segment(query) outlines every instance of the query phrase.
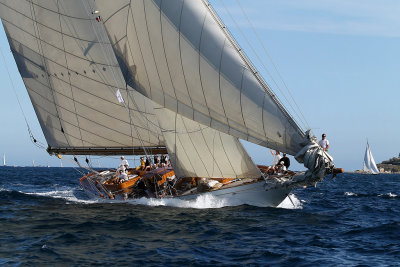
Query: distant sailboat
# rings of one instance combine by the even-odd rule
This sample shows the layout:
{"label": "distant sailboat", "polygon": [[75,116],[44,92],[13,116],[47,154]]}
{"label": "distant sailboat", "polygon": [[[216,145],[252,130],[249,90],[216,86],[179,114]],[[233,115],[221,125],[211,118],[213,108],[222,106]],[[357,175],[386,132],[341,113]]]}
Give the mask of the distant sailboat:
{"label": "distant sailboat", "polygon": [[35,162],[36,161],[32,160],[32,166],[35,167],[36,167]]}
{"label": "distant sailboat", "polygon": [[4,153],[3,156],[3,166],[6,166],[6,158]]}
{"label": "distant sailboat", "polygon": [[368,141],[367,144],[364,158],[363,169],[364,172],[374,174],[378,174],[379,172],[378,168],[377,167],[371,151],[370,148]]}

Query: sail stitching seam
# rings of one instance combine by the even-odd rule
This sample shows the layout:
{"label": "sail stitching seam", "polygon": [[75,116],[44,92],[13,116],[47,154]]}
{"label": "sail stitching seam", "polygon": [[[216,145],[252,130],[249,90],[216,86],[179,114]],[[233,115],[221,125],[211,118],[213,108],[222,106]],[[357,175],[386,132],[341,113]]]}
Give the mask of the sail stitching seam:
{"label": "sail stitching seam", "polygon": [[[85,106],[88,108],[105,115],[111,118],[127,124],[129,123],[116,117],[110,115],[90,106]],[[55,93],[56,93],[80,104],[84,105],[85,104],[68,96],[54,89]],[[75,113],[71,111],[53,101],[42,95],[37,92],[36,93],[38,94],[43,98],[60,107],[63,108],[72,113]],[[142,111],[132,109],[132,111],[140,113],[147,115],[155,116],[155,114],[142,112]],[[96,98],[98,98],[102,100],[109,102],[107,103],[113,104],[119,106],[117,104],[102,98],[98,97]],[[47,88],[52,89],[38,80],[35,81]],[[77,89],[92,95],[92,94],[78,87],[74,86]],[[59,81],[64,81],[60,79],[56,76],[51,75],[51,77],[52,77]],[[33,91],[35,90],[31,89],[29,89]],[[94,94],[93,96],[96,97]]]}
{"label": "sail stitching seam", "polygon": [[[206,171],[208,175],[209,178],[210,176],[209,172],[197,148],[194,144],[193,139],[192,141],[192,137],[189,133],[188,137],[198,156],[203,165],[203,166]],[[183,117],[181,117],[182,121],[182,123],[186,131],[187,133],[188,131],[188,130],[184,120]]]}
{"label": "sail stitching seam", "polygon": [[[62,33],[61,32],[55,29],[50,27],[50,26],[44,24],[37,21],[35,21],[31,18],[27,16],[21,12],[18,11],[11,7],[10,7],[3,3],[0,3],[2,5],[8,8],[16,13],[21,15],[28,19],[33,21],[37,23],[39,25],[54,31],[58,33]],[[76,37],[77,36],[67,35],[69,34],[64,34],[64,35],[72,38],[75,39],[86,42],[91,43],[92,41]],[[99,42],[94,42],[99,44],[101,43]],[[62,16],[65,14],[61,14]],[[29,0],[25,0],[28,1],[29,3]],[[3,18],[0,19],[4,20]]]}
{"label": "sail stitching seam", "polygon": [[[47,88],[49,88],[55,105],[55,108],[57,115],[56,117],[58,118],[60,125],[61,129],[63,129],[62,123],[61,122],[61,118],[56,104],[55,103],[54,89],[54,85],[52,84],[52,80],[48,75],[47,77],[50,87]],[[30,19],[32,20],[36,35],[40,38],[39,28],[38,28],[35,10],[33,5],[33,1],[31,0],[30,10],[32,18]],[[40,53],[43,64],[47,73],[49,73],[49,68],[44,56],[43,47],[41,41],[40,41],[36,38],[38,49]],[[69,141],[67,137],[66,136],[64,131],[61,131],[64,135],[65,140],[69,146]]]}
{"label": "sail stitching seam", "polygon": [[[201,86],[204,99],[207,109],[209,117],[210,118],[211,118],[211,114],[210,110],[206,96],[203,84],[203,76],[201,72],[201,57],[202,59],[201,53],[201,49],[203,41],[203,34],[206,20],[207,16],[207,13],[205,12],[200,35],[199,42],[199,50],[198,48],[199,54],[198,61],[199,59],[199,72],[200,86]],[[211,120],[213,119],[210,119],[210,125],[208,126],[211,126]]]}
{"label": "sail stitching seam", "polygon": [[[115,132],[119,133],[123,135],[130,136],[124,133],[109,127],[92,120],[84,116],[80,115],[79,115],[80,117],[100,126],[102,126],[105,128],[107,128]],[[61,109],[62,109],[71,113],[74,114],[73,112],[62,106],[56,104],[50,100],[40,94],[31,88],[28,89],[33,92],[50,102],[54,104]],[[44,110],[50,114],[55,117],[57,117],[58,116],[51,113],[51,112],[47,110],[43,107],[41,105],[37,104],[39,106]],[[71,123],[63,119],[60,119],[64,122],[66,122],[69,124],[73,125],[73,126],[78,128],[78,126]],[[136,126],[143,130],[148,130],[148,129],[138,126]],[[86,131],[88,130],[83,129]],[[124,123],[128,124],[125,122],[124,122]]]}
{"label": "sail stitching seam", "polygon": [[[82,133],[78,116],[76,106],[74,94],[72,88],[71,79],[69,75],[66,76],[68,76],[69,86],[71,94],[76,117],[81,138],[82,144],[83,147],[84,145],[84,143]],[[68,61],[66,55],[65,45],[64,36],[62,31],[61,16],[59,10],[59,0],[57,0],[57,5],[59,16],[59,22],[62,40],[64,55],[64,57],[67,69],[68,69]],[[65,23],[67,24],[67,22],[65,19]],[[55,89],[54,91],[56,91]]]}
{"label": "sail stitching seam", "polygon": [[189,89],[187,82],[187,80],[183,66],[182,53],[181,44],[181,40],[182,36],[181,32],[182,16],[185,4],[185,0],[183,0],[180,12],[179,25],[178,29],[179,35],[179,50],[180,64],[182,71],[183,76],[187,93],[190,100],[190,104],[193,110],[193,113],[192,118],[194,118],[194,108],[193,103]]}

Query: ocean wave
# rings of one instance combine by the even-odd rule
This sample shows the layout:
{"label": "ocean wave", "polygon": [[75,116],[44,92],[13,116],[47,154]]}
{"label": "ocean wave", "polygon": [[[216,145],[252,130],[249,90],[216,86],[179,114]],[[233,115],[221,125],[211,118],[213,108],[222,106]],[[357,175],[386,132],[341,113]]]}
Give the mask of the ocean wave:
{"label": "ocean wave", "polygon": [[279,205],[278,204],[278,208],[289,209],[302,209],[303,207],[302,201],[303,203],[303,201],[298,198],[297,197],[295,194],[289,194],[289,196],[285,198],[283,202]]}
{"label": "ocean wave", "polygon": [[344,195],[347,196],[358,196],[358,194],[351,192],[345,192]]}
{"label": "ocean wave", "polygon": [[62,190],[45,191],[37,192],[29,192],[17,191],[22,194],[35,196],[52,198],[57,199],[61,199],[74,203],[82,203],[87,204],[98,203],[98,200],[90,199],[81,199],[76,197],[75,192],[76,194],[76,189],[66,189]]}
{"label": "ocean wave", "polygon": [[375,197],[392,198],[397,198],[400,197],[396,194],[390,192],[385,194],[368,194],[349,192],[345,192],[344,195],[347,196],[364,197]]}
{"label": "ocean wave", "polygon": [[399,196],[395,194],[394,194],[390,192],[386,194],[380,194],[377,196],[381,197],[384,196],[382,197],[396,198]]}
{"label": "ocean wave", "polygon": [[228,206],[234,206],[224,199],[219,199],[215,197],[210,194],[199,195],[195,200],[184,200],[175,198],[159,199],[149,199],[145,198],[130,200],[127,201],[132,204],[136,204],[152,206],[168,206],[182,208],[206,209],[215,209],[222,208]]}
{"label": "ocean wave", "polygon": [[[0,192],[15,193],[25,196],[31,196],[47,198],[58,199],[67,201],[67,204],[73,204],[77,203],[82,204],[115,204],[126,203],[136,205],[153,206],[151,207],[160,206],[165,206],[181,208],[204,209],[217,209],[225,207],[239,206],[245,204],[233,199],[221,199],[209,194],[203,194],[192,200],[186,200],[175,198],[167,198],[161,199],[147,198],[124,200],[114,200],[95,198],[80,197],[78,192],[76,188],[67,188],[46,191],[42,190],[25,192],[25,191],[5,189],[6,188],[0,188]],[[303,207],[302,201],[297,198],[295,194],[290,194],[290,199],[288,196],[277,208],[288,209],[302,209]]]}
{"label": "ocean wave", "polygon": [[[234,200],[222,199],[216,197],[210,194],[206,194],[200,195],[195,199],[191,200],[186,200],[175,198],[158,199],[150,198],[152,199],[145,198],[130,200],[127,201],[131,204],[143,205],[152,206],[167,206],[181,208],[206,209],[217,209],[225,207],[239,206],[244,204]],[[277,208],[288,209],[302,209],[302,203],[294,194],[290,194],[290,199],[288,196]]]}

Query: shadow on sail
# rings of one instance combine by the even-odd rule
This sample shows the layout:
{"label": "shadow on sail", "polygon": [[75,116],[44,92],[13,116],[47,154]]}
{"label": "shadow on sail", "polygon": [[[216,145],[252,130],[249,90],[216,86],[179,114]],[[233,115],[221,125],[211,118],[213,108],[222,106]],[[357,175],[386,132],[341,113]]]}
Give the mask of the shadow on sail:
{"label": "shadow on sail", "polygon": [[[289,194],[292,189],[320,182],[329,173],[335,173],[332,156],[323,151],[309,131],[305,132],[282,105],[228,31],[207,1],[105,0],[16,2],[1,0],[0,14],[10,46],[48,144],[47,152],[54,155],[143,155],[141,165],[133,169],[124,163],[118,168],[93,172],[80,178],[81,186],[92,196],[113,199],[139,199],[144,197],[158,199],[195,199],[204,194],[209,194],[218,199],[259,206],[278,206]],[[241,144],[240,139],[292,155],[309,169],[306,173],[279,171],[273,166],[256,166]]]}

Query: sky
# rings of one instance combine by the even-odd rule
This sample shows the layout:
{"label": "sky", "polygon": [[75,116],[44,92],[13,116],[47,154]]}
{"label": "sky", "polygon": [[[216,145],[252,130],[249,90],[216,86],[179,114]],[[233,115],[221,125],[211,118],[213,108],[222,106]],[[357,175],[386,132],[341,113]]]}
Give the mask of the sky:
{"label": "sky", "polygon": [[[322,133],[326,133],[331,145],[329,152],[334,157],[336,166],[351,171],[362,168],[367,138],[376,163],[400,155],[400,125],[398,117],[400,113],[400,16],[400,1],[396,0],[323,0],[211,0],[210,2],[242,48],[291,114],[302,114],[305,119],[297,119],[304,130],[310,128],[319,139]],[[27,127],[5,67],[3,59],[1,59],[0,68],[1,89],[0,106],[0,154],[6,154],[7,164],[23,166],[32,164],[33,159],[37,165],[60,166],[60,160],[35,146],[29,139]],[[28,96],[13,59],[2,27],[0,33],[0,46],[16,92],[35,138],[46,143]],[[273,158],[268,149],[245,142],[245,146],[257,164],[270,164]],[[118,157],[112,158],[93,158],[94,165],[113,167],[119,164]],[[63,166],[73,166],[70,156],[63,159]],[[293,164],[294,171],[302,169],[301,164]],[[291,106],[296,107],[296,112],[292,112]]]}

